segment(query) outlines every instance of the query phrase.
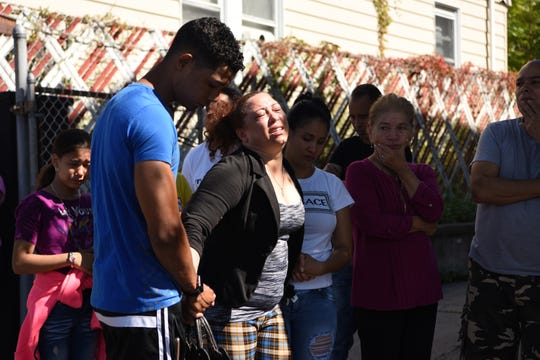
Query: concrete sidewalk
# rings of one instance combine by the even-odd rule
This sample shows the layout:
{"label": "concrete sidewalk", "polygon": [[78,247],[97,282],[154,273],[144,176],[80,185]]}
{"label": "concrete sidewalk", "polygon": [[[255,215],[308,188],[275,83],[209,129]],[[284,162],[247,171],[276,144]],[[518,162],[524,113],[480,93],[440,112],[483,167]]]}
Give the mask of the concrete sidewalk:
{"label": "concrete sidewalk", "polygon": [[[443,285],[443,299],[439,302],[436,326],[432,351],[432,360],[455,360],[459,359],[459,347],[458,338],[460,326],[460,318],[465,299],[467,282],[456,282]],[[359,342],[357,336],[355,336],[355,342],[349,354],[348,360],[356,360],[361,359]]]}

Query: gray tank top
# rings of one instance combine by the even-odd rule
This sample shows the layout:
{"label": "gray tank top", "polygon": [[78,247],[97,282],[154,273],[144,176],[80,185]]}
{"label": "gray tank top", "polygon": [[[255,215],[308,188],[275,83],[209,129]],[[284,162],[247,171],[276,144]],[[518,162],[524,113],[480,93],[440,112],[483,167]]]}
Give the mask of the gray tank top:
{"label": "gray tank top", "polygon": [[218,322],[235,322],[251,320],[263,316],[274,308],[279,302],[283,295],[285,282],[288,266],[288,244],[289,234],[297,230],[303,225],[305,216],[303,204],[298,202],[298,204],[288,205],[279,204],[280,210],[280,222],[279,237],[276,245],[273,250],[267,258],[260,277],[259,282],[254,292],[246,304],[238,308],[229,308],[217,305],[208,309],[205,313],[205,316],[208,320]]}

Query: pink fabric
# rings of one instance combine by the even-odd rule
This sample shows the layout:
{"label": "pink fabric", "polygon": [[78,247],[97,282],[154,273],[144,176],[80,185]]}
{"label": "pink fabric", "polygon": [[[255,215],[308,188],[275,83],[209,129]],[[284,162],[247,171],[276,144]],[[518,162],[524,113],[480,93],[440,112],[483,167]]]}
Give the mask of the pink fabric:
{"label": "pink fabric", "polygon": [[439,190],[436,174],[430,166],[419,164],[408,164],[421,182],[411,199],[396,178],[387,174],[378,168],[368,158],[352,163],[347,169],[345,184],[355,202],[351,209],[351,219],[353,226],[354,249],[353,262],[353,280],[351,302],[353,306],[373,310],[402,310],[435,303],[442,298],[442,289],[435,255],[430,239],[425,233],[419,232],[409,233],[414,215],[418,216],[429,222],[436,222],[441,218],[444,204]]}
{"label": "pink fabric", "polygon": [[[39,357],[39,353],[36,349],[38,344],[40,330],[56,303],[58,301],[75,308],[80,308],[82,305],[82,291],[92,287],[92,277],[81,270],[73,269],[66,275],[59,272],[53,271],[36,275],[34,282],[27,299],[27,314],[21,326],[15,356],[15,360],[23,360],[34,359],[34,352]],[[96,359],[105,359],[105,349],[103,337],[100,331],[100,339],[98,343],[97,355]],[[94,313],[91,324],[93,329],[102,329]]]}

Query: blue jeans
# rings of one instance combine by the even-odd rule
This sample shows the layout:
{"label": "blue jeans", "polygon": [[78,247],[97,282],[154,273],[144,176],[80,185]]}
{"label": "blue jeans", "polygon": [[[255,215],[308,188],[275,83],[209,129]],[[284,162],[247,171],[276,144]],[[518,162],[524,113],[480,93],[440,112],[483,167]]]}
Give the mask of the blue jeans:
{"label": "blue jeans", "polygon": [[285,323],[288,333],[291,346],[292,358],[296,360],[305,360],[310,359],[324,360],[331,359],[332,349],[334,341],[337,322],[336,315],[336,307],[332,287],[309,290],[296,290],[296,296],[292,299],[285,302],[282,306]]}
{"label": "blue jeans", "polygon": [[353,337],[357,329],[354,312],[351,306],[352,268],[352,262],[339,271],[333,274],[333,286],[337,309],[337,328],[335,342],[332,355],[332,360],[347,360],[349,351],[352,346],[354,341]]}
{"label": "blue jeans", "polygon": [[47,360],[51,359],[58,360],[91,360],[95,359],[98,337],[98,330],[92,330],[90,326],[92,311],[89,293],[85,293],[82,308],[73,308],[58,301],[40,331],[39,343],[38,346],[41,360]]}

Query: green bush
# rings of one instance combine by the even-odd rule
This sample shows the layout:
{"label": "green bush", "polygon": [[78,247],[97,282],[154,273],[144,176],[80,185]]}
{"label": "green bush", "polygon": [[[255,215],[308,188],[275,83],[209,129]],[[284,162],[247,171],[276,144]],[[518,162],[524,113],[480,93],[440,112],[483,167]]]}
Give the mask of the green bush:
{"label": "green bush", "polygon": [[449,223],[470,222],[474,222],[476,211],[476,204],[470,199],[470,194],[459,191],[450,192],[450,191],[443,194],[445,208],[440,223]]}

